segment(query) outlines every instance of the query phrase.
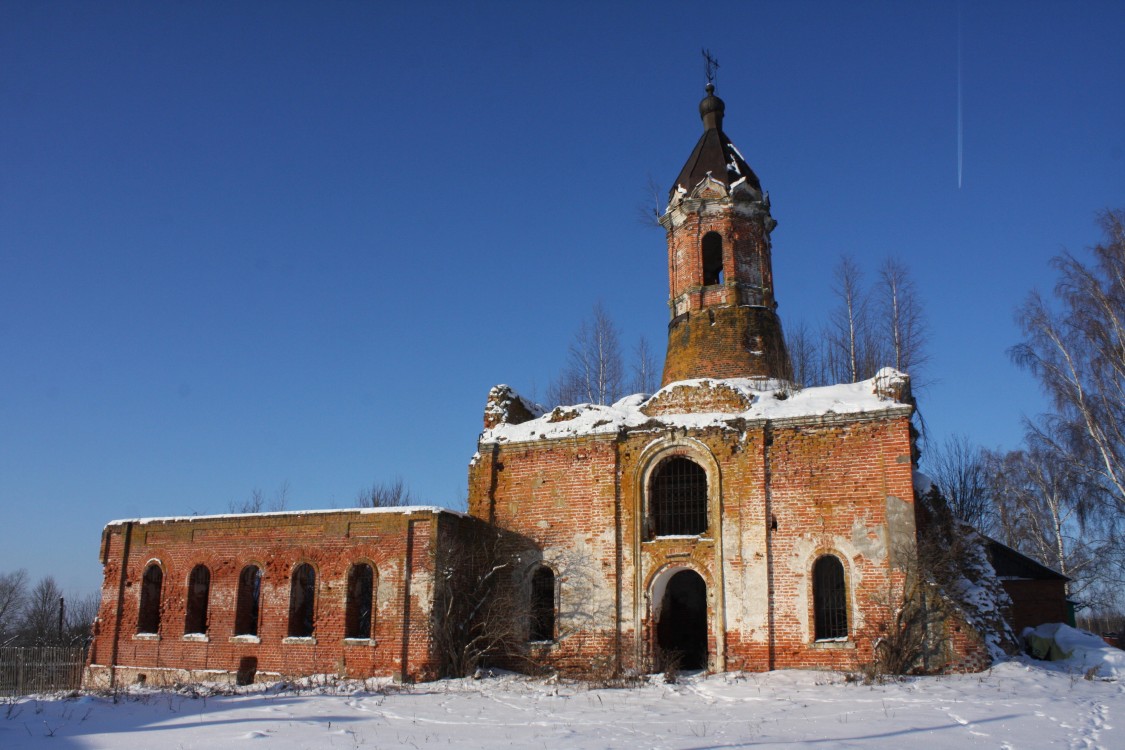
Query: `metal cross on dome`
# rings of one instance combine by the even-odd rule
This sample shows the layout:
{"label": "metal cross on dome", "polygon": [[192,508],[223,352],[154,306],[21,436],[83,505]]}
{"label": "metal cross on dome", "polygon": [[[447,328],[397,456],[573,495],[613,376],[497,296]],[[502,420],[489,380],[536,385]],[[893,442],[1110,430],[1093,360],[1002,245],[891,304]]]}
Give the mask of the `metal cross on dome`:
{"label": "metal cross on dome", "polygon": [[714,84],[717,70],[720,66],[716,58],[706,49],[702,49],[701,51],[705,61],[705,71],[706,79],[708,84]]}

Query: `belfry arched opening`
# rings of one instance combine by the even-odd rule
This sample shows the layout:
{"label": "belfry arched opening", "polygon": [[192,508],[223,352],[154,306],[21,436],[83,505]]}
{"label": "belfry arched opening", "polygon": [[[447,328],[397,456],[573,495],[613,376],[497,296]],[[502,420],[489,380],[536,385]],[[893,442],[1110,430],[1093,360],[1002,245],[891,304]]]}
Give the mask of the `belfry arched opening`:
{"label": "belfry arched opening", "polygon": [[681,570],[673,575],[668,581],[661,600],[656,631],[656,641],[661,667],[665,669],[674,664],[681,669],[703,669],[707,667],[708,643],[706,583],[698,573],[690,570]]}

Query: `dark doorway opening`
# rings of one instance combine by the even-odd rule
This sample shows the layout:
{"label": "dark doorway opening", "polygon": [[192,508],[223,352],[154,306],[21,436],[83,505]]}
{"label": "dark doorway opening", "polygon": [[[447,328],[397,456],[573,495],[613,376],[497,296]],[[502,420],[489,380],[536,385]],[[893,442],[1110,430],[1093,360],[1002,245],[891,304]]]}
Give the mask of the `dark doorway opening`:
{"label": "dark doorway opening", "polygon": [[657,627],[657,642],[660,658],[660,668],[666,669],[677,661],[680,669],[704,669],[707,665],[707,618],[706,585],[701,576],[691,570],[683,570],[676,573],[669,579],[662,599]]}

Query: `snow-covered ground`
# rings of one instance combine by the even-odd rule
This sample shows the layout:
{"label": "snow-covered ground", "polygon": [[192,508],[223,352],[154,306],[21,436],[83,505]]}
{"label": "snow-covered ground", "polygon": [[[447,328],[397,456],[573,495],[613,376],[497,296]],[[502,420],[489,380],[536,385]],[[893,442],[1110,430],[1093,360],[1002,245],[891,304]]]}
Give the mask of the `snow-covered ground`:
{"label": "snow-covered ground", "polygon": [[1023,659],[1007,662],[979,675],[915,678],[879,685],[857,684],[836,673],[786,671],[761,674],[694,675],[669,686],[657,678],[643,686],[626,689],[592,689],[579,684],[530,679],[511,675],[398,687],[387,683],[257,687],[236,695],[192,695],[185,692],[136,691],[116,696],[44,697],[9,700],[0,705],[0,748],[145,748],[375,748],[398,747],[642,748],[839,747],[870,748],[1125,748],[1125,685],[1116,680],[1091,679],[1071,668]]}

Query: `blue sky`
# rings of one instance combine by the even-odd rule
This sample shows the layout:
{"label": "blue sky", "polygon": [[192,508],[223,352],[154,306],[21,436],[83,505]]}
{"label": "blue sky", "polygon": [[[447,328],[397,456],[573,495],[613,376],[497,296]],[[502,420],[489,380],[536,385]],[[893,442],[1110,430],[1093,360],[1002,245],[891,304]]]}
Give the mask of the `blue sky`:
{"label": "blue sky", "polygon": [[727,101],[726,129],[772,196],[775,286],[784,325],[820,325],[830,306],[831,270],[842,253],[851,253],[870,273],[890,254],[910,265],[933,332],[922,407],[933,438],[962,431],[986,446],[1015,447],[1022,417],[1044,408],[1036,384],[1010,364],[1005,350],[1019,339],[1012,312],[1032,287],[1051,287],[1050,256],[1097,242],[1096,211],[1125,205],[1125,3],[973,2],[962,7],[963,183],[957,187],[958,4],[952,2],[742,3],[49,3],[0,3],[0,501],[9,522],[0,530],[0,572],[23,566],[77,591],[99,585],[99,529],[111,518],[225,512],[229,502],[288,483],[291,508],[348,507],[361,487],[400,474],[426,504],[459,505],[487,391],[498,382],[540,394],[562,363],[569,337],[599,299],[618,321],[628,344],[643,334],[663,352],[667,286],[664,234],[636,219],[650,176],[667,189],[700,134],[701,46],[719,57],[718,93]]}

